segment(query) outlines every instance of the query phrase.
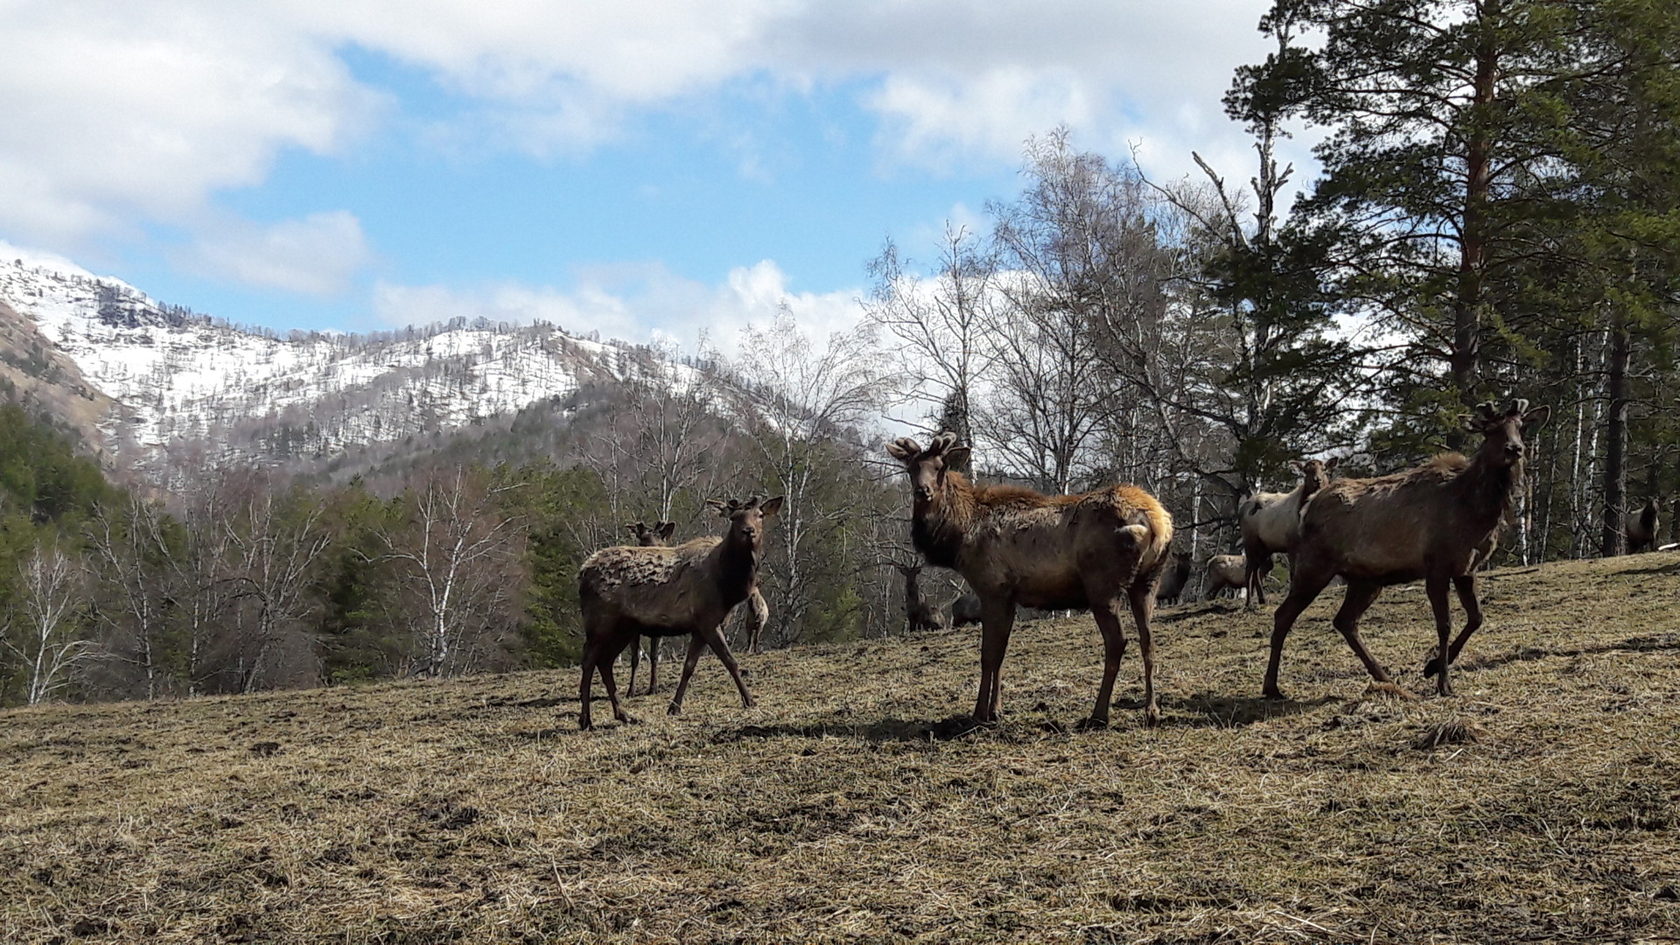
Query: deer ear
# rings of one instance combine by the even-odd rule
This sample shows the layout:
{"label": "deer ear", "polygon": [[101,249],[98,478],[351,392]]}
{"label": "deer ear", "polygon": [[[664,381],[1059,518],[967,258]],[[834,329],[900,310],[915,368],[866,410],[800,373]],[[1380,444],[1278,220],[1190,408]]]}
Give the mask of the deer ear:
{"label": "deer ear", "polygon": [[908,462],[921,452],[921,448],[913,439],[906,437],[901,437],[888,444],[886,451],[890,456],[903,462]]}
{"label": "deer ear", "polygon": [[639,522],[634,523],[625,523],[623,527],[633,534],[637,533],[638,527],[643,524]]}
{"label": "deer ear", "polygon": [[1332,457],[1324,462],[1324,467],[1327,473],[1334,470],[1339,466],[1339,457]]}
{"label": "deer ear", "polygon": [[675,522],[661,522],[656,530],[659,537],[667,539],[671,537],[676,526]]}
{"label": "deer ear", "polygon": [[943,458],[947,467],[964,465],[968,460],[971,453],[971,448],[967,446],[955,446],[946,451]]}
{"label": "deer ear", "polygon": [[1523,413],[1522,423],[1525,430],[1535,429],[1544,424],[1549,417],[1551,410],[1550,405],[1543,405]]}
{"label": "deer ear", "polygon": [[759,507],[761,514],[767,518],[773,516],[778,513],[783,503],[785,497],[779,496],[764,501]]}

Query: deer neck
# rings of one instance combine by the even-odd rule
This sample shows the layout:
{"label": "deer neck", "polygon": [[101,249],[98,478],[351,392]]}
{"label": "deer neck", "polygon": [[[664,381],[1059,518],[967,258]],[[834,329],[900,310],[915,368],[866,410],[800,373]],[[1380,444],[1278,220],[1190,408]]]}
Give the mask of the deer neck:
{"label": "deer neck", "polygon": [[978,514],[971,485],[961,473],[947,472],[942,490],[928,508],[915,513],[912,524],[912,536],[915,546],[932,565],[955,568],[968,532]]}
{"label": "deer neck", "polygon": [[1483,453],[1478,453],[1455,482],[1461,491],[1462,498],[1478,520],[1486,521],[1490,528],[1497,529],[1502,525],[1512,506],[1515,494],[1522,481],[1522,464],[1520,460],[1508,466],[1495,464],[1486,460]]}
{"label": "deer neck", "polygon": [[731,607],[745,600],[754,585],[761,552],[750,542],[732,533],[727,534],[714,553],[717,557],[718,588],[725,603]]}

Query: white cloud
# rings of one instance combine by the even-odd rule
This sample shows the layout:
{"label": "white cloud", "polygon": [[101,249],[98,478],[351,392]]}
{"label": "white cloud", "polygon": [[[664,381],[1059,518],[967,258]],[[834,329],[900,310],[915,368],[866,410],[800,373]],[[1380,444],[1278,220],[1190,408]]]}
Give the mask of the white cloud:
{"label": "white cloud", "polygon": [[248,285],[313,295],[330,295],[343,291],[353,276],[371,262],[371,255],[357,217],[347,211],[331,211],[262,226],[234,219],[204,228],[199,239],[183,257],[186,265],[215,277]]}
{"label": "white cloud", "polygon": [[280,148],[294,147],[325,154],[341,148],[379,107],[381,96],[355,83],[343,63],[320,41],[273,23],[260,5],[207,2],[103,3],[26,0],[6,5],[6,55],[0,57],[0,84],[8,93],[0,134],[0,227],[28,241],[74,250],[87,238],[147,221],[191,223],[215,190],[261,183]]}
{"label": "white cloud", "polygon": [[790,291],[785,274],[773,260],[732,269],[722,284],[710,285],[679,276],[656,264],[598,267],[581,272],[572,288],[505,283],[474,287],[376,285],[373,306],[381,320],[393,326],[447,321],[458,316],[515,322],[550,321],[572,332],[598,331],[604,336],[635,342],[658,342],[694,352],[703,342],[733,353],[744,327],[770,325],[784,304],[801,328],[815,340],[855,325],[861,314],[856,291],[816,293]]}

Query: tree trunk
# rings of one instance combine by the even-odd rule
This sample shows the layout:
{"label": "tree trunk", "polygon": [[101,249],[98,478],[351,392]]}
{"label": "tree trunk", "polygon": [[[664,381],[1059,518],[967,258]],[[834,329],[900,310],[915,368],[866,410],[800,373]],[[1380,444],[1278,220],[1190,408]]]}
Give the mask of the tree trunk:
{"label": "tree trunk", "polygon": [[1622,554],[1625,550],[1626,486],[1626,455],[1628,399],[1627,380],[1629,360],[1630,336],[1624,319],[1618,313],[1610,329],[1610,350],[1607,366],[1608,411],[1606,421],[1605,461],[1603,471],[1603,525],[1601,554],[1606,557]]}

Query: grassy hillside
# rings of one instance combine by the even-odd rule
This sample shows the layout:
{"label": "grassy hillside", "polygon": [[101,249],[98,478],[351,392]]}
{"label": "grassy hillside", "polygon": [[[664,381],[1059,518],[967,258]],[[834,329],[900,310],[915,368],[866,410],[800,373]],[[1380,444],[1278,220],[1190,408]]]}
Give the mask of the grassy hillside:
{"label": "grassy hillside", "polygon": [[[1297,702],[1257,700],[1269,620],[1225,604],[1169,608],[1158,621],[1164,726],[1146,732],[1131,700],[1110,732],[1072,733],[1096,686],[1100,647],[1087,618],[1021,626],[1005,667],[1005,724],[968,733],[946,721],[972,705],[977,636],[967,631],[745,658],[761,707],[744,712],[716,661],[704,662],[683,718],[667,718],[661,699],[633,699],[640,724],[577,730],[573,671],[169,703],[14,710],[0,715],[0,933],[4,942],[877,941],[1001,940],[1102,942],[1674,940],[1680,925],[1680,557],[1660,554],[1494,573],[1485,584],[1490,623],[1461,657],[1456,699],[1410,701],[1372,690],[1327,616],[1339,590],[1307,615],[1286,655],[1282,685]],[[1368,618],[1367,641],[1413,690],[1432,637],[1420,588],[1388,593]],[[1139,696],[1135,649],[1122,672],[1122,698]]]}

